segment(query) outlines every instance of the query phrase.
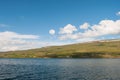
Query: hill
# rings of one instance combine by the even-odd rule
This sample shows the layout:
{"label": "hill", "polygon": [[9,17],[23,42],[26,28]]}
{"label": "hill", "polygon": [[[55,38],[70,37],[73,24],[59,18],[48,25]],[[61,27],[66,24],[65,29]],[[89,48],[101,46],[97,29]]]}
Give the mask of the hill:
{"label": "hill", "polygon": [[120,40],[105,40],[103,41],[98,41],[90,42],[82,43],[67,45],[61,46],[57,46],[45,47],[38,49],[25,50],[21,51],[17,51],[1,52],[0,54],[0,58],[120,58]]}

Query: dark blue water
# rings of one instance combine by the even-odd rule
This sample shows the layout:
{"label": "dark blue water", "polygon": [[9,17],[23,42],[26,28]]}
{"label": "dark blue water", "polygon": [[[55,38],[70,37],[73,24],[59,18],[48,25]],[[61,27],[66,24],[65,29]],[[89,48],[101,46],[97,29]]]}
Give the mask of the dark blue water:
{"label": "dark blue water", "polygon": [[0,80],[120,80],[120,59],[0,59]]}

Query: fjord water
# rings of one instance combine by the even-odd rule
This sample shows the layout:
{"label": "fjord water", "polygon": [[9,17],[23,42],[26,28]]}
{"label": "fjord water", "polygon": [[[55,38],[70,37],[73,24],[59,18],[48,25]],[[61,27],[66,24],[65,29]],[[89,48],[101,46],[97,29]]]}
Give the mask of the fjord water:
{"label": "fjord water", "polygon": [[120,59],[0,59],[0,80],[120,80]]}

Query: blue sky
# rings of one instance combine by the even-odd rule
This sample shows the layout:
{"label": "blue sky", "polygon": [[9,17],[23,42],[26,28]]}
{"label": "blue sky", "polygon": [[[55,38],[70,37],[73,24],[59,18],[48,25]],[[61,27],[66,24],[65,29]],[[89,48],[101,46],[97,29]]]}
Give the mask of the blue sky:
{"label": "blue sky", "polygon": [[[101,39],[107,39],[120,38],[119,24],[120,16],[120,0],[0,0],[0,39],[1,41],[0,45],[2,49],[0,51],[11,50],[24,49],[41,47],[42,46],[47,46],[47,44],[51,45],[53,44],[57,44],[72,43],[90,40]],[[103,31],[107,31],[104,33],[97,29],[97,33],[91,29],[95,25],[97,25],[97,27],[100,27],[100,25],[104,26],[105,24],[109,24],[114,26],[119,25],[112,32],[111,28],[113,28],[114,27],[110,27],[110,32],[108,32],[109,30],[108,31],[109,26],[107,29],[103,29]],[[20,43],[23,41],[26,44],[25,42],[30,42],[28,43],[35,42],[33,47],[29,47]],[[5,41],[9,43],[10,44],[4,43],[4,45],[2,41]],[[29,38],[25,39],[25,35],[30,37]],[[85,27],[87,28],[80,28],[80,26]],[[94,36],[90,36],[95,33],[96,35]],[[20,38],[16,37],[17,36],[23,36]],[[50,33],[49,29],[53,31]],[[92,30],[94,32],[92,32],[88,30]],[[19,41],[17,42],[13,41],[15,40]],[[87,33],[88,34],[90,35],[88,37]],[[15,37],[11,37],[14,35]],[[35,45],[38,44],[39,42],[39,45]],[[2,38],[5,37],[4,39]],[[9,37],[9,42],[8,40]],[[4,46],[5,48],[2,47]]]}

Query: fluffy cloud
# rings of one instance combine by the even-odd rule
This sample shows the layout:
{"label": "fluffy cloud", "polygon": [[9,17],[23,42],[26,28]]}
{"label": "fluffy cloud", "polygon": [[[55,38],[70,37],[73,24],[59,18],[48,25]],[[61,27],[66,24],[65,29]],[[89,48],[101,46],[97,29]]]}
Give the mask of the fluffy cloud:
{"label": "fluffy cloud", "polygon": [[99,40],[95,38],[81,38],[83,39],[78,39],[75,41],[79,42],[84,43],[82,42],[87,42]]}
{"label": "fluffy cloud", "polygon": [[80,25],[80,29],[88,29],[88,28],[90,25],[89,24],[85,22],[83,25]]}
{"label": "fluffy cloud", "polygon": [[91,30],[88,30],[83,33],[84,36],[87,37],[95,37],[105,35],[118,34],[120,34],[120,20],[112,21],[114,20],[103,20],[99,22],[99,24],[91,26]]}
{"label": "fluffy cloud", "polygon": [[0,32],[0,52],[3,51],[9,51],[22,50],[31,49],[43,47],[48,46],[56,45],[60,45],[69,44],[65,42],[63,42],[59,41],[61,42],[56,41],[52,42],[53,41],[42,41],[38,38],[40,37],[36,35],[29,35],[21,34],[14,32],[8,31],[4,31],[6,32]]}
{"label": "fluffy cloud", "polygon": [[77,31],[76,27],[70,24],[66,25],[64,28],[60,28],[60,30],[59,34],[71,34],[75,31]]}
{"label": "fluffy cloud", "polygon": [[120,11],[115,14],[119,16],[120,16]]}
{"label": "fluffy cloud", "polygon": [[[91,26],[89,26],[91,27],[83,32],[80,32],[80,31],[76,33],[75,33],[70,32],[73,34],[65,34],[59,35],[59,39],[61,40],[74,39],[80,39],[87,38],[91,38],[107,35],[120,34],[120,20],[112,21],[114,20],[104,20],[100,21],[98,24]],[[60,30],[61,32],[61,29]]]}
{"label": "fluffy cloud", "polygon": [[60,35],[59,38],[61,40],[73,39],[77,39],[79,37],[77,35],[73,34],[66,34],[64,35]]}
{"label": "fluffy cloud", "polygon": [[32,35],[24,35],[16,33],[14,32],[6,31],[4,32],[0,32],[0,38],[4,39],[8,38],[9,39],[38,39],[39,37],[40,36]]}
{"label": "fluffy cloud", "polygon": [[49,34],[54,35],[55,34],[55,30],[54,29],[50,29],[52,30],[49,30]]}
{"label": "fluffy cloud", "polygon": [[47,45],[47,43],[45,43],[38,41],[39,37],[40,36],[34,35],[25,35],[16,33],[14,32],[6,31],[4,32],[0,32],[0,51],[7,51],[22,50],[27,49],[36,48]]}

